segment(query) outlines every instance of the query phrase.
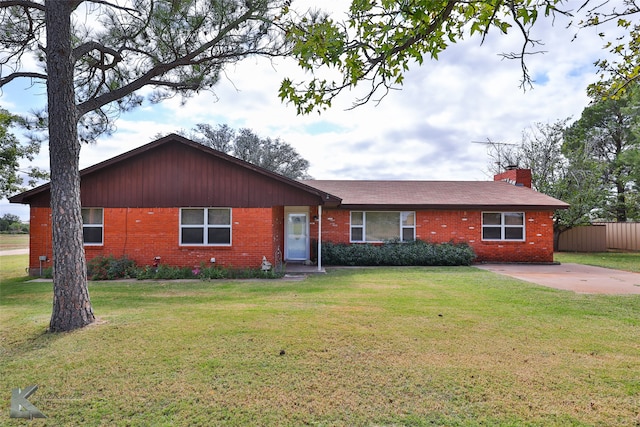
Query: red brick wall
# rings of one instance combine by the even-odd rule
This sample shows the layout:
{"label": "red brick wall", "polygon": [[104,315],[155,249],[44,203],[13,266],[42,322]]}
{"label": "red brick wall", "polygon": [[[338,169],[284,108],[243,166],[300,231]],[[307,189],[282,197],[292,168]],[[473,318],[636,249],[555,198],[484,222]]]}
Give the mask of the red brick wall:
{"label": "red brick wall", "polygon": [[[553,262],[553,224],[551,211],[525,212],[525,226],[526,240],[522,242],[492,241],[482,241],[481,234],[481,211],[424,211],[416,211],[416,238],[423,241],[436,243],[453,242],[467,242],[474,250],[478,257],[476,262]],[[350,212],[346,210],[324,210],[322,228],[324,242],[349,243]]]}
{"label": "red brick wall", "polygon": [[37,275],[39,272],[40,265],[39,256],[46,256],[48,261],[42,262],[43,269],[52,267],[52,233],[50,208],[35,207],[31,207],[30,212],[30,239],[29,266],[32,274]]}
{"label": "red brick wall", "polygon": [[[216,257],[216,265],[231,267],[259,267],[263,256],[273,263],[276,250],[284,251],[284,207],[268,208],[233,208],[232,247],[179,246],[179,208],[104,208],[104,246],[84,246],[88,261],[98,255],[119,257],[125,255],[140,265],[152,265],[156,256],[161,256],[161,264],[177,266],[199,266],[202,261],[207,265],[212,257]],[[553,262],[553,234],[552,211],[526,212],[526,241],[520,242],[481,241],[481,211],[416,211],[416,239],[436,243],[451,242],[468,242],[478,255],[477,262]],[[35,274],[40,267],[39,256],[46,255],[50,261],[42,264],[44,268],[52,266],[50,208],[31,207],[30,267]],[[349,243],[350,210],[324,209],[322,216],[323,242]],[[313,206],[310,210],[310,235],[313,240],[317,238],[318,224],[313,219],[318,210]]]}
{"label": "red brick wall", "polygon": [[[179,246],[179,208],[104,208],[104,237],[102,246],[85,246],[87,261],[99,255],[120,257],[125,255],[140,265],[152,265],[156,256],[161,257],[161,264],[176,266],[199,266],[201,262],[208,266],[212,257],[216,257],[216,265],[231,267],[260,267],[264,255],[272,263],[276,248],[282,244],[282,208],[232,208],[232,245],[228,247]],[[39,255],[47,255],[51,260],[51,221],[49,208],[31,208],[30,269],[39,269]]]}

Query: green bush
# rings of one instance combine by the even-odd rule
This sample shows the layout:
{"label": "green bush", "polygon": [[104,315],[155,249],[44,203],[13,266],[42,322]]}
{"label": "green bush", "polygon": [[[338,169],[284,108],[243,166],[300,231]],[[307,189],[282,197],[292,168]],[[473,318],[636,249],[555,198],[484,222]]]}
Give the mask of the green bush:
{"label": "green bush", "polygon": [[136,269],[135,262],[129,259],[125,256],[117,258],[112,255],[107,256],[98,256],[87,262],[87,275],[89,280],[110,280],[136,277],[137,272]]}
{"label": "green bush", "polygon": [[161,279],[166,280],[189,279],[193,279],[197,278],[192,268],[186,267],[177,267],[160,264],[158,267],[150,266],[146,266],[138,268],[136,277],[141,280],[146,279]]}
{"label": "green bush", "polygon": [[201,266],[197,271],[197,277],[203,280],[218,279],[241,279],[264,278],[270,279],[281,278],[284,274],[272,270],[268,271],[263,271],[257,268],[246,268],[240,269],[217,267],[207,267]]}
{"label": "green bush", "polygon": [[404,242],[392,241],[381,244],[336,244],[328,242],[322,244],[322,254],[323,264],[328,265],[361,266],[447,266],[470,265],[476,256],[472,248],[467,243],[450,243],[434,244],[418,240],[411,242]]}
{"label": "green bush", "polygon": [[162,264],[157,267],[147,266],[138,268],[136,277],[141,280],[148,279],[168,280],[183,279],[199,279],[204,280],[227,279],[236,279],[265,278],[270,279],[282,277],[284,275],[272,271],[264,272],[260,269],[253,269],[249,268],[241,269],[226,268],[217,266],[210,266],[208,267],[203,264],[199,267],[192,268],[190,267],[178,267],[163,265]]}

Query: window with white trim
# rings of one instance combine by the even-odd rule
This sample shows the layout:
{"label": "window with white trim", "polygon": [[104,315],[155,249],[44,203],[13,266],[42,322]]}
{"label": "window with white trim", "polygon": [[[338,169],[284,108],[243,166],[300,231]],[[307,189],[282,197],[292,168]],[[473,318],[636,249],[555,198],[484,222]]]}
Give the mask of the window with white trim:
{"label": "window with white trim", "polygon": [[103,245],[103,208],[82,208],[81,212],[83,224],[83,244],[89,246],[96,246]]}
{"label": "window with white trim", "polygon": [[350,219],[350,242],[382,242],[391,240],[406,241],[411,241],[415,240],[415,212],[409,211],[398,212],[390,211],[352,211]]}
{"label": "window with white trim", "polygon": [[182,208],[180,211],[180,245],[209,246],[230,246],[232,235],[232,221],[231,208]]}
{"label": "window with white trim", "polygon": [[525,241],[525,216],[524,212],[482,212],[482,240]]}

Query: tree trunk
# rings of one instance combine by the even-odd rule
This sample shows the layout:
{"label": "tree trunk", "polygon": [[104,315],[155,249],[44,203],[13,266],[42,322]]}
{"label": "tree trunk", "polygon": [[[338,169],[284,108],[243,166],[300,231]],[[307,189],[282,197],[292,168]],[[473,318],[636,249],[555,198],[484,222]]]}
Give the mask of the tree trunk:
{"label": "tree trunk", "polygon": [[560,228],[554,226],[553,233],[554,231],[553,238],[553,248],[554,252],[558,252],[559,250],[559,241],[561,234],[568,230],[570,228],[564,228],[560,229]]}
{"label": "tree trunk", "polygon": [[79,160],[80,147],[77,130],[78,115],[75,103],[73,60],[72,56],[70,19],[73,8],[73,2],[66,0],[46,1],[47,47],[46,51],[48,80],[47,84],[49,127],[49,139],[51,186],[52,233],[53,241],[53,309],[50,324],[50,331],[55,332],[68,331],[86,326],[95,320],[89,297],[83,241],[80,193]]}
{"label": "tree trunk", "polygon": [[627,222],[626,198],[625,189],[625,185],[620,182],[622,181],[618,178],[616,181],[616,187],[617,191],[616,204],[615,210],[617,222]]}

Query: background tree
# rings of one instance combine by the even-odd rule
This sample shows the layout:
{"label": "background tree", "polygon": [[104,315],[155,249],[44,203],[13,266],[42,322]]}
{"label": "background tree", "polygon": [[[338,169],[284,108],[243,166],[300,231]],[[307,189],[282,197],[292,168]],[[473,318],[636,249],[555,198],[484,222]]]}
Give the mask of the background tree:
{"label": "background tree", "polygon": [[637,85],[615,99],[607,99],[597,100],[583,110],[581,117],[566,130],[563,152],[567,153],[576,151],[582,153],[593,161],[601,165],[602,174],[600,175],[601,187],[608,197],[601,211],[601,219],[623,222],[629,219],[640,219],[634,216],[637,209],[637,171],[640,166],[637,153],[640,149],[640,105]]}
{"label": "background tree", "polygon": [[34,186],[38,180],[46,179],[48,175],[44,170],[34,167],[21,168],[20,164],[21,160],[32,160],[39,151],[41,145],[36,141],[31,141],[25,144],[21,143],[17,137],[9,130],[14,124],[18,124],[22,121],[20,117],[10,114],[7,110],[0,108],[0,199],[27,189],[23,185],[25,176],[28,177],[28,186]]}
{"label": "background tree", "polygon": [[593,210],[602,205],[604,196],[599,178],[602,174],[600,163],[594,161],[581,150],[563,152],[564,138],[568,118],[551,124],[545,123],[537,123],[523,131],[521,142],[517,144],[502,144],[489,142],[488,152],[490,160],[489,169],[493,174],[502,172],[507,164],[532,170],[532,187],[536,190],[570,204],[569,209],[555,211],[554,216],[554,245],[557,249],[558,239],[561,233],[575,226],[589,224]]}
{"label": "background tree", "polygon": [[236,132],[227,125],[219,125],[215,128],[207,124],[197,124],[189,136],[193,140],[202,144],[226,153],[253,164],[293,179],[309,179],[308,171],[309,163],[306,159],[302,158],[295,148],[280,139],[262,138],[249,129],[245,128]]}
{"label": "background tree", "polygon": [[23,224],[19,216],[12,214],[7,213],[0,217],[0,232],[9,232],[13,233],[28,232],[29,228],[28,224]]}
{"label": "background tree", "polygon": [[[185,98],[199,91],[212,89],[227,65],[254,55],[271,57],[288,53],[280,29],[287,17],[288,0],[257,0],[247,1],[225,0],[134,0],[127,2],[104,0],[61,0],[53,1],[7,0],[0,3],[0,43],[4,50],[0,60],[0,88],[20,78],[30,79],[36,85],[46,82],[48,105],[31,123],[45,125],[48,131],[50,157],[54,287],[54,297],[50,331],[68,331],[92,323],[95,319],[89,298],[83,244],[79,184],[79,154],[81,141],[94,141],[99,134],[113,131],[113,121],[119,113],[133,109],[143,103],[142,88],[150,88],[148,102],[158,102],[177,93]],[[31,63],[40,64],[36,69],[28,68]]]}

